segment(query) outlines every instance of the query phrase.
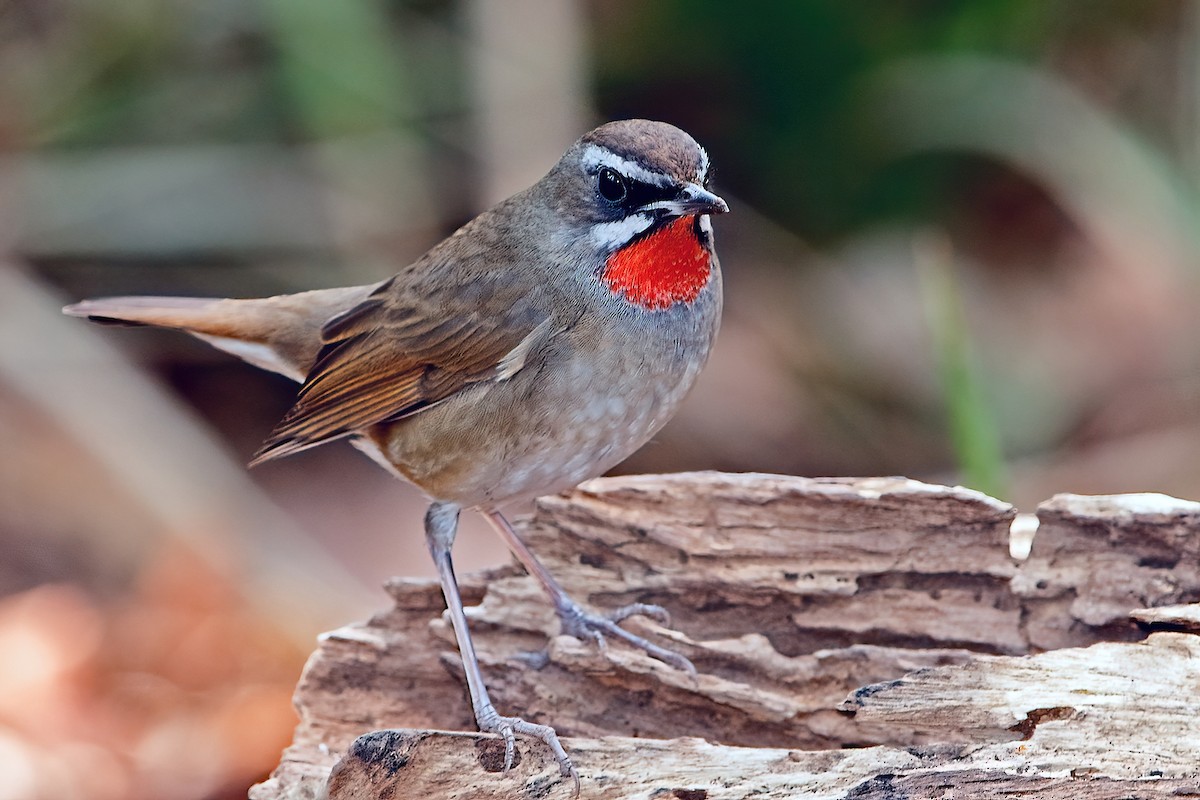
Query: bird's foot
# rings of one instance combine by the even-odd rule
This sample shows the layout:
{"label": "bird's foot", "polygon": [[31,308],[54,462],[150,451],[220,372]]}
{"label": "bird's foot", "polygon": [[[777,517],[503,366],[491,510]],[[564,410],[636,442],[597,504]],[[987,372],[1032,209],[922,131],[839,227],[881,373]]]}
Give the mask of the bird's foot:
{"label": "bird's foot", "polygon": [[691,661],[682,655],[662,647],[620,627],[619,623],[632,616],[638,615],[650,617],[664,625],[670,625],[670,615],[662,606],[642,603],[629,604],[606,615],[589,613],[572,600],[565,600],[556,609],[561,622],[562,632],[584,641],[594,641],[602,651],[606,648],[606,636],[611,635],[622,640],[667,664],[696,677],[697,671]]}
{"label": "bird's foot", "polygon": [[483,708],[476,710],[476,718],[479,729],[486,733],[495,733],[501,737],[505,745],[504,769],[506,773],[513,766],[516,745],[515,738],[517,734],[534,738],[544,743],[552,752],[559,766],[560,775],[570,777],[574,783],[574,794],[578,795],[580,788],[579,776],[565,750],[559,741],[556,731],[550,726],[531,723],[518,717],[502,716],[489,704]]}

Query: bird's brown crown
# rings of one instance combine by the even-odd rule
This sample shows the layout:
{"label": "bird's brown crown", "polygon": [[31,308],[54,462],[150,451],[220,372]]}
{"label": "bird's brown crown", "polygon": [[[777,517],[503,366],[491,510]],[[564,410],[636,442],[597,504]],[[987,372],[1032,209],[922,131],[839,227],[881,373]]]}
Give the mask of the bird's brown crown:
{"label": "bird's brown crown", "polygon": [[582,137],[581,143],[597,145],[651,172],[667,176],[681,182],[706,183],[709,158],[703,148],[685,131],[666,123],[642,119],[632,119],[611,122],[600,126]]}

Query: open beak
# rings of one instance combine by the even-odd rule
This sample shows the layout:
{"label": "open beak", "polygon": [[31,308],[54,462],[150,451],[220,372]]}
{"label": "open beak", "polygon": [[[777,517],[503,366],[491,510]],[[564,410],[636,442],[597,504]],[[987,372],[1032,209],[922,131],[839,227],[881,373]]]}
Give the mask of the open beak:
{"label": "open beak", "polygon": [[675,199],[657,201],[643,206],[641,210],[663,210],[672,216],[679,216],[728,213],[729,209],[727,204],[723,199],[695,184],[687,183],[680,191]]}

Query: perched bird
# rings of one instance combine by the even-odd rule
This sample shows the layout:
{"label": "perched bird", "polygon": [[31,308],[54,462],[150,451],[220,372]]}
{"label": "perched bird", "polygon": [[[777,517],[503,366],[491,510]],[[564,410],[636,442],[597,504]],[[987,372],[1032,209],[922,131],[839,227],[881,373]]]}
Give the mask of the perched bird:
{"label": "perched bird", "polygon": [[396,275],[378,284],[254,299],[127,297],[82,301],[63,312],[99,321],[160,326],[185,331],[250,363],[303,382],[297,399],[257,454],[252,465],[345,437],[383,466],[422,489],[432,500],[425,518],[425,535],[445,596],[479,728],[503,736],[508,767],[512,764],[516,734],[533,736],[552,748],[563,774],[579,779],[553,728],[498,713],[488,695],[470,636],[450,558],[461,508],[480,511],[551,598],[566,633],[602,643],[611,634],[678,668],[695,671],[687,659],[620,628],[618,622],[636,613],[666,619],[663,608],[637,603],[606,616],[588,612],[572,600],[521,541],[499,509],[508,503],[564,490],[613,467],[647,442],[671,417],[707,359],[718,328],[722,301],[721,278],[709,215],[727,212],[726,202],[708,190],[709,156],[687,133],[663,122],[628,120],[605,124],[580,138],[538,183],[483,212]]}

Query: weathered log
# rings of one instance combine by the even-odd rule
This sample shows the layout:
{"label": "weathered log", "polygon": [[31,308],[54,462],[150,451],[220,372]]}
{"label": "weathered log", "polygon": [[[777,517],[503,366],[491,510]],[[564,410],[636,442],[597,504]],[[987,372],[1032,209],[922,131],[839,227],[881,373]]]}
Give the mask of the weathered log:
{"label": "weathered log", "polygon": [[[897,479],[824,479],[702,473],[597,480],[566,496],[543,499],[521,529],[528,544],[580,601],[599,610],[633,602],[659,603],[672,611],[673,630],[639,618],[625,623],[690,657],[700,672],[695,679],[615,642],[603,650],[557,633],[557,622],[532,579],[513,567],[463,579],[479,656],[500,711],[555,725],[581,774],[585,797],[926,797],[950,787],[955,797],[1017,795],[1107,797],[1200,793],[1200,638],[1186,632],[1159,632],[1142,641],[1147,626],[1188,631],[1193,607],[1128,614],[1138,608],[1200,600],[1200,525],[1194,505],[1156,496],[1056,497],[1038,509],[1042,525],[1023,564],[1008,555],[1012,507],[976,492]],[[301,720],[294,743],[270,780],[251,791],[254,800],[316,796],[328,779],[329,797],[535,797],[570,790],[544,747],[521,740],[518,765],[505,774],[498,740],[473,732],[474,725],[439,588],[429,582],[400,580],[388,585],[396,606],[370,621],[328,633],[306,668],[295,697]]]}
{"label": "weathered log", "polygon": [[1134,640],[1142,635],[1129,618],[1131,610],[1197,600],[1200,579],[1200,504],[1156,494],[1085,496],[1063,494],[1043,503],[1037,511],[1040,524],[1030,557],[1013,581],[1013,591],[1023,598],[1026,634],[1031,647],[1046,649],[1079,645],[1102,639]]}

